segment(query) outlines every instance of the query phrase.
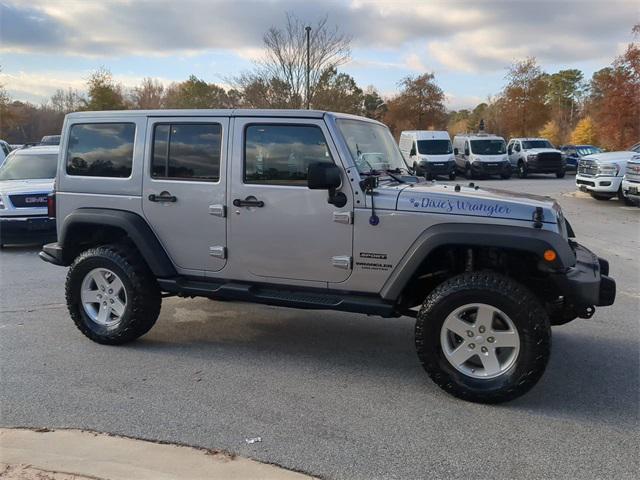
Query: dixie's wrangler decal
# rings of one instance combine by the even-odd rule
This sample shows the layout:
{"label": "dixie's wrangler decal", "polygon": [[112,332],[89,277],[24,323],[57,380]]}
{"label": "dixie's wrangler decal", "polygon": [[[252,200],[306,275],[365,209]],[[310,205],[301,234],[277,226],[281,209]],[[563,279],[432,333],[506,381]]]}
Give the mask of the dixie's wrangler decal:
{"label": "dixie's wrangler decal", "polygon": [[511,214],[511,208],[498,202],[461,199],[439,198],[422,197],[420,198],[410,198],[409,201],[414,208],[443,212],[444,213],[456,213],[481,215],[490,217],[495,216],[505,216]]}

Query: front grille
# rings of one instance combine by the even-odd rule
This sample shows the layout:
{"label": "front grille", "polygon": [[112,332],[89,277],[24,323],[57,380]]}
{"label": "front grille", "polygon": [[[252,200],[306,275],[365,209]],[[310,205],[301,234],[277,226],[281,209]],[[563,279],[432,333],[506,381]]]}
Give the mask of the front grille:
{"label": "front grille", "polygon": [[629,180],[635,182],[640,182],[640,163],[633,163],[629,162],[627,165],[625,173],[627,180]]}
{"label": "front grille", "polygon": [[557,152],[544,152],[537,154],[536,162],[538,168],[547,169],[560,169],[562,162],[562,157],[561,153]]}
{"label": "front grille", "polygon": [[31,193],[29,194],[23,194],[9,195],[9,199],[15,208],[28,208],[43,207],[47,207],[47,193]]}
{"label": "front grille", "polygon": [[578,174],[588,175],[589,176],[593,176],[597,175],[598,168],[597,167],[597,162],[593,160],[581,159],[578,166]]}

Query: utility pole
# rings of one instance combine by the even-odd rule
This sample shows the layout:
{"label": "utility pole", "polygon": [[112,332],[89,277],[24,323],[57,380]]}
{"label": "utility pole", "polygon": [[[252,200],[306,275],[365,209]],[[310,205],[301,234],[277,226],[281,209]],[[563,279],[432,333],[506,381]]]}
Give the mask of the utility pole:
{"label": "utility pole", "polygon": [[306,69],[306,109],[309,110],[310,108],[310,33],[311,29],[310,25],[305,27],[306,35],[307,48]]}

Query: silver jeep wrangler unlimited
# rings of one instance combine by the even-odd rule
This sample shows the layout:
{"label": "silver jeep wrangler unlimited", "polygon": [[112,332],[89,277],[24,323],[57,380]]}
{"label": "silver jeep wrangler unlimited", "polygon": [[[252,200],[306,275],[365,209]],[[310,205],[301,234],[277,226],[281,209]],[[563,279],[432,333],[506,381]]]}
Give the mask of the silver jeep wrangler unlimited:
{"label": "silver jeep wrangler unlimited", "polygon": [[42,247],[41,259],[57,265],[70,266],[66,283],[66,299],[71,317],[82,333],[96,342],[113,345],[129,342],[148,332],[159,315],[162,298],[169,295],[245,301],[304,309],[330,309],[392,318],[407,314],[416,318],[415,339],[419,359],[433,381],[452,395],[476,402],[495,403],[510,400],[528,391],[543,374],[551,350],[551,326],[594,314],[594,307],[613,304],[616,283],[608,277],[608,263],[574,241],[572,231],[554,200],[469,186],[432,184],[411,175],[389,130],[383,124],[364,118],[319,111],[235,110],[172,110],[166,111],[87,112],[68,114],[64,124],[54,198],[50,198],[51,215],[57,216],[58,242]]}

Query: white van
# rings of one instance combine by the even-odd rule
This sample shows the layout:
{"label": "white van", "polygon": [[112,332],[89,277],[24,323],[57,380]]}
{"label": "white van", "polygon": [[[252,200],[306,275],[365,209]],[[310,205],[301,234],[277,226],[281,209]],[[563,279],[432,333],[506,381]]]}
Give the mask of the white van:
{"label": "white van", "polygon": [[453,148],[449,134],[445,131],[434,131],[417,130],[413,131],[403,131],[400,136],[399,147],[408,165],[414,169],[416,175],[423,176],[429,180],[433,179],[436,175],[444,175],[448,176],[450,180],[455,180],[456,175],[455,160],[453,153]]}
{"label": "white van", "polygon": [[456,166],[459,171],[463,172],[467,178],[474,178],[482,176],[499,175],[504,179],[510,178],[512,170],[507,153],[505,140],[501,137],[492,134],[480,133],[475,134],[468,134],[456,135],[453,142]]}

